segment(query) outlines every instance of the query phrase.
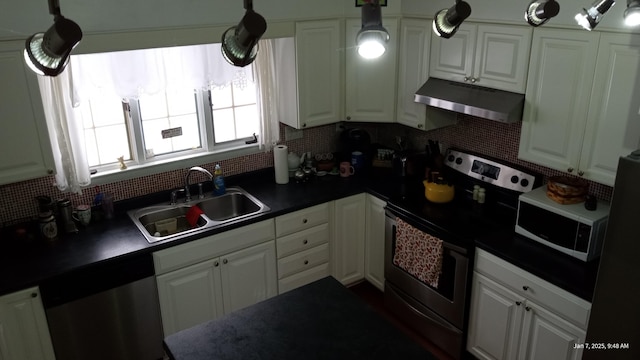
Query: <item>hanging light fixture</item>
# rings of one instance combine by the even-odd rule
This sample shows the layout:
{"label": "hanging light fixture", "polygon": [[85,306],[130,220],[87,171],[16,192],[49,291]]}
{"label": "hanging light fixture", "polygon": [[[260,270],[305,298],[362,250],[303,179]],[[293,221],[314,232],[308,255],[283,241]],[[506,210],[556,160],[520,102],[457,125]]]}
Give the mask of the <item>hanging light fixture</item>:
{"label": "hanging light fixture", "polygon": [[260,15],[253,11],[253,5],[252,0],[244,0],[244,7],[246,10],[245,14],[238,25],[230,28],[223,33],[222,38],[222,54],[226,61],[235,66],[243,67],[250,64],[255,60],[258,50],[258,42],[260,38],[265,32],[267,27],[266,20]]}
{"label": "hanging light fixture", "polygon": [[456,0],[456,4],[448,9],[444,9],[436,13],[433,23],[433,31],[439,36],[447,39],[451,37],[455,34],[462,23],[471,13],[471,8],[469,4],[464,1]]}
{"label": "hanging light fixture", "polygon": [[26,41],[24,53],[24,58],[27,65],[36,73],[40,75],[53,76],[59,75],[64,69],[68,62],[70,54],[73,49],[79,42],[82,38],[82,32],[79,26],[74,22],[63,17],[60,12],[59,0],[49,0],[49,13],[54,15],[54,24],[44,33],[37,33],[29,37]]}
{"label": "hanging light fixture", "polygon": [[361,11],[362,26],[356,37],[356,44],[359,55],[367,59],[372,59],[377,58],[384,54],[386,50],[386,45],[390,37],[386,29],[382,26],[381,9],[379,4],[379,0],[373,0],[364,4]]}
{"label": "hanging light fixture", "polygon": [[560,7],[558,3],[554,0],[532,0],[528,6],[524,16],[526,21],[532,26],[536,27],[541,25],[547,22],[550,18],[554,17],[559,13]]}
{"label": "hanging light fixture", "polygon": [[625,25],[630,26],[635,26],[640,25],[640,0],[627,0],[627,7],[624,12],[624,19]]}
{"label": "hanging light fixture", "polygon": [[615,4],[615,0],[596,0],[589,9],[582,9],[581,13],[576,14],[575,19],[583,28],[590,31],[594,29],[598,24],[601,20],[605,13]]}

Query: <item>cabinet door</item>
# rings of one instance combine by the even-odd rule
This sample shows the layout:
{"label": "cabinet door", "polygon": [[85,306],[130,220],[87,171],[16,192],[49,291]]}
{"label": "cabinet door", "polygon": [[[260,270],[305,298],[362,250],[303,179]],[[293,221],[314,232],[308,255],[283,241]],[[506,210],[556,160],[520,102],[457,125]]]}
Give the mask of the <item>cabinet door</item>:
{"label": "cabinet door", "polygon": [[55,359],[48,326],[39,291],[36,287],[0,297],[0,359],[5,360],[51,360]]}
{"label": "cabinet door", "polygon": [[594,74],[599,35],[591,32],[547,29],[536,29],[534,32],[519,150],[518,158],[558,170],[571,172],[577,168],[583,140],[585,122],[589,105],[590,92],[593,82],[593,77],[587,74]]}
{"label": "cabinet door", "polygon": [[476,85],[520,93],[525,93],[532,34],[533,30],[530,26],[510,26],[488,25],[478,25],[476,54],[474,64],[473,77]]}
{"label": "cabinet door", "polygon": [[415,128],[424,129],[425,115],[425,110],[426,106],[415,102],[414,99],[415,92],[425,83],[429,76],[429,56],[431,37],[431,22],[425,19],[401,19],[398,77],[397,122]]}
{"label": "cabinet door", "polygon": [[221,268],[222,290],[225,314],[248,306],[277,295],[277,280],[275,242],[271,241],[232,253],[221,257],[222,266]]}
{"label": "cabinet door", "polygon": [[606,34],[601,35],[594,81],[597,85],[593,87],[583,147],[581,154],[579,170],[587,178],[613,187],[619,158],[627,155],[640,147],[640,98],[637,87],[637,80],[640,76],[640,35],[622,34]]}
{"label": "cabinet door", "polygon": [[286,123],[297,128],[304,128],[337,122],[341,120],[343,99],[342,84],[342,35],[340,20],[311,21],[296,23],[296,33],[295,37],[296,51],[296,59],[298,90],[298,123]]}
{"label": "cabinet door", "polygon": [[502,359],[506,360],[515,359],[517,355],[520,330],[522,323],[524,300],[513,292],[474,271],[469,320],[469,331],[467,343],[467,350],[480,359]]}
{"label": "cabinet door", "polygon": [[579,344],[584,344],[586,335],[585,331],[573,325],[542,307],[528,300],[525,306],[525,313],[523,330],[519,356],[518,359],[535,360],[565,360],[569,359],[576,360],[581,359],[583,349],[574,345]]}
{"label": "cabinet door", "polygon": [[385,225],[385,210],[386,202],[372,195],[366,194],[366,216],[365,221],[366,225],[365,234],[365,279],[382,291],[384,291],[384,247]]}
{"label": "cabinet door", "polygon": [[14,41],[0,44],[0,78],[2,82],[0,89],[0,118],[2,122],[2,131],[0,131],[0,185],[45,176],[53,173],[53,163],[44,114],[36,80],[35,74],[29,74],[29,70],[25,65],[23,56],[24,42],[14,45]]}
{"label": "cabinet door", "polygon": [[439,38],[433,31],[430,62],[430,76],[447,80],[451,80],[459,82],[465,82],[465,78],[472,77],[477,31],[477,26],[471,24],[463,23],[454,36],[448,39]]}
{"label": "cabinet door", "polygon": [[333,203],[335,207],[334,216],[333,256],[332,261],[334,268],[334,277],[346,285],[364,279],[365,215],[365,193],[360,194],[337,200]]}
{"label": "cabinet door", "polygon": [[347,19],[346,42],[346,114],[348,121],[385,122],[394,122],[396,95],[396,67],[398,36],[398,20],[391,18],[383,18],[383,25],[390,35],[390,39],[387,45],[387,49],[381,57],[374,59],[365,59],[358,55],[356,45],[356,36],[362,24],[360,19]]}
{"label": "cabinet door", "polygon": [[166,336],[209,320],[215,319],[223,314],[222,287],[220,281],[220,264],[218,258],[190,266],[158,276],[157,282],[164,334]]}

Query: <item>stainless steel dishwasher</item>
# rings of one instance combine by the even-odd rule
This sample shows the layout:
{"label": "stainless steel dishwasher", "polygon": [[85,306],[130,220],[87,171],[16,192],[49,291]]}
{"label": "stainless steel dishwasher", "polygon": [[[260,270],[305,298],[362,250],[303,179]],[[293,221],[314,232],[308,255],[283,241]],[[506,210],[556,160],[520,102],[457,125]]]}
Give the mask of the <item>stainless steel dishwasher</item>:
{"label": "stainless steel dishwasher", "polygon": [[93,265],[54,278],[41,284],[41,293],[57,360],[115,360],[155,360],[162,359],[164,355],[162,344],[163,337],[157,290],[151,254],[147,254]]}

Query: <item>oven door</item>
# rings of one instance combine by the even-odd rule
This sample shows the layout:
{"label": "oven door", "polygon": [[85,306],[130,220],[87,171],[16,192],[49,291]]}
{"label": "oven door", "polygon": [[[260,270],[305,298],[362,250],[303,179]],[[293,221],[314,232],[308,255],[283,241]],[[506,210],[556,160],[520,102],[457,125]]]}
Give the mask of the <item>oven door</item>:
{"label": "oven door", "polygon": [[[452,244],[443,239],[443,248],[442,271],[440,275],[437,289],[423,282],[393,263],[396,237],[396,216],[387,210],[385,229],[385,277],[386,281],[453,325],[459,329],[464,329],[465,302],[467,293],[468,269],[469,263],[467,250],[463,248]],[[417,229],[425,231],[422,227]],[[431,234],[436,236],[439,234]]]}

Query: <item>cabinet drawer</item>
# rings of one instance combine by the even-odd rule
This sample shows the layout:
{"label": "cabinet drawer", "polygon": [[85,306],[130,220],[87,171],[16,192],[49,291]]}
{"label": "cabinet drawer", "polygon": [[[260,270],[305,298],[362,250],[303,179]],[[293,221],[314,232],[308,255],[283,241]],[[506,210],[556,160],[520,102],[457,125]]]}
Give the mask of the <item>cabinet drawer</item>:
{"label": "cabinet drawer", "polygon": [[161,274],[216,257],[231,252],[274,239],[274,223],[272,219],[260,222],[210,236],[166,249],[153,253],[154,264],[156,275]]}
{"label": "cabinet drawer", "polygon": [[508,287],[513,291],[527,299],[535,302],[553,310],[557,314],[566,319],[574,323],[583,329],[587,328],[591,305],[592,304],[570,293],[565,290],[523,270],[518,267],[483,250],[477,248],[476,255],[475,270]]}
{"label": "cabinet drawer", "polygon": [[328,203],[321,204],[277,217],[275,221],[276,225],[276,237],[282,236],[306,229],[328,222],[329,218],[329,207]]}
{"label": "cabinet drawer", "polygon": [[329,261],[329,247],[327,243],[315,247],[278,260],[278,278],[280,279],[315,266]]}
{"label": "cabinet drawer", "polygon": [[279,293],[281,294],[294,289],[310,283],[328,276],[330,275],[329,266],[328,262],[315,267],[279,280]]}
{"label": "cabinet drawer", "polygon": [[276,243],[277,245],[277,254],[279,259],[303,250],[309,249],[323,243],[328,243],[330,234],[328,222],[324,224],[319,225],[312,228],[288,235],[277,239]]}

